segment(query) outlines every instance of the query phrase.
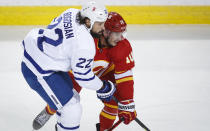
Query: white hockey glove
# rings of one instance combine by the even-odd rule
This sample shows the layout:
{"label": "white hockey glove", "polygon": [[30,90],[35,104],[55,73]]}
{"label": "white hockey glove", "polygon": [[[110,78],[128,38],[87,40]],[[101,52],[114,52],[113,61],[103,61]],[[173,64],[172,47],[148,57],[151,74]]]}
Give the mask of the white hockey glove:
{"label": "white hockey glove", "polygon": [[110,81],[103,81],[103,87],[95,92],[97,92],[97,97],[102,100],[107,101],[107,102],[112,100],[112,97],[114,93],[116,90],[115,85]]}

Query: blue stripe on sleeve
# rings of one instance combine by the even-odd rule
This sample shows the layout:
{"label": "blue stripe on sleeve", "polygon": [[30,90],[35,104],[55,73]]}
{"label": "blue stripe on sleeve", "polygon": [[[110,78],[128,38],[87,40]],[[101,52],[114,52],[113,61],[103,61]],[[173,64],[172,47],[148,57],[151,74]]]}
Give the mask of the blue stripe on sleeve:
{"label": "blue stripe on sleeve", "polygon": [[90,68],[87,72],[84,73],[76,72],[73,73],[80,75],[84,75],[88,74],[91,70]]}
{"label": "blue stripe on sleeve", "polygon": [[94,79],[95,78],[95,74],[93,77],[87,79],[79,78],[75,77],[75,80],[85,81],[89,81]]}

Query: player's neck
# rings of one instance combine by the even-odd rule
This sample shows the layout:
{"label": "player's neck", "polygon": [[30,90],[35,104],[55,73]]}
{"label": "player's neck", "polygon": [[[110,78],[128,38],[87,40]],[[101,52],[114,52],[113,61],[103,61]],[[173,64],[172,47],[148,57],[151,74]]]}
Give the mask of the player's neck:
{"label": "player's neck", "polygon": [[99,39],[99,48],[104,48],[108,47],[108,45],[107,41],[104,36],[101,36]]}

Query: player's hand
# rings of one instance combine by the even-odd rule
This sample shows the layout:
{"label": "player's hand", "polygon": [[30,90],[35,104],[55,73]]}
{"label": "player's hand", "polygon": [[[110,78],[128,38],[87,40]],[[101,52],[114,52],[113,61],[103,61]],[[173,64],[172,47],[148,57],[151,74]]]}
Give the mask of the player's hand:
{"label": "player's hand", "polygon": [[124,124],[126,124],[126,125],[130,123],[131,121],[135,119],[137,115],[135,109],[135,104],[133,100],[127,100],[123,101],[122,100],[119,104],[118,102],[118,110],[119,108],[118,114],[119,118],[123,118],[124,120]]}
{"label": "player's hand", "polygon": [[115,85],[110,81],[103,81],[103,87],[101,89],[97,90],[97,96],[99,99],[109,102],[107,101],[111,101],[113,95],[116,90]]}

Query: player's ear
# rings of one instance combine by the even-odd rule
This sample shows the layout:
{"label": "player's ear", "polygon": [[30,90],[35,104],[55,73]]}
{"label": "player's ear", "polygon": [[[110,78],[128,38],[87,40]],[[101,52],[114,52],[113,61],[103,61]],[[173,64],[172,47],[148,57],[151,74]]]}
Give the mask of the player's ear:
{"label": "player's ear", "polygon": [[85,20],[85,24],[88,29],[89,27],[90,29],[91,25],[90,19],[86,18]]}

